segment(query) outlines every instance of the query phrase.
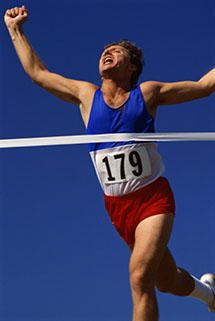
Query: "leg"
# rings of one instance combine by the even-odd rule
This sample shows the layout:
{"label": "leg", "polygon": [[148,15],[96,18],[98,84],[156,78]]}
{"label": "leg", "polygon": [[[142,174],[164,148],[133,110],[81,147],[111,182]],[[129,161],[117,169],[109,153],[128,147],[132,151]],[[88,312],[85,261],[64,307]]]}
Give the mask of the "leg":
{"label": "leg", "polygon": [[160,264],[159,268],[157,272],[156,281],[156,286],[160,292],[166,292],[171,293],[175,295],[182,296],[187,296],[193,291],[195,286],[195,282],[193,278],[188,272],[181,268],[177,267],[175,262],[168,248],[167,247]]}
{"label": "leg", "polygon": [[168,248],[167,248],[164,255],[162,259],[157,273],[156,280],[156,285],[159,291],[171,293],[175,295],[182,296],[188,296],[196,298],[207,304],[209,308],[209,311],[214,312],[215,310],[215,290],[214,292],[215,285],[215,280],[213,276],[207,274],[199,280],[192,276],[185,270],[176,266],[175,262]]}
{"label": "leg", "polygon": [[158,321],[158,311],[155,290],[155,286],[157,271],[165,251],[171,232],[174,219],[173,214],[169,214],[161,214],[150,217],[144,220],[137,226],[135,234],[135,242],[130,261],[130,279],[133,302],[133,321]]}

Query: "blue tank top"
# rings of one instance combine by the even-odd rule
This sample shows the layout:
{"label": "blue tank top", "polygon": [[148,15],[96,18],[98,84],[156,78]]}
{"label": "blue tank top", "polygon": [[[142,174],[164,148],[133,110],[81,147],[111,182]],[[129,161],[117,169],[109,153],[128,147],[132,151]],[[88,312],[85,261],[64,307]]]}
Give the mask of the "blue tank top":
{"label": "blue tank top", "polygon": [[[155,132],[154,125],[154,121],[147,109],[139,86],[136,86],[131,90],[128,98],[125,103],[121,106],[115,109],[110,107],[105,103],[102,91],[99,87],[95,93],[88,124],[86,134],[94,134],[117,133],[140,133]],[[135,142],[116,142],[94,143],[89,144],[89,151],[96,151],[96,150],[108,148],[125,145],[132,144]]]}

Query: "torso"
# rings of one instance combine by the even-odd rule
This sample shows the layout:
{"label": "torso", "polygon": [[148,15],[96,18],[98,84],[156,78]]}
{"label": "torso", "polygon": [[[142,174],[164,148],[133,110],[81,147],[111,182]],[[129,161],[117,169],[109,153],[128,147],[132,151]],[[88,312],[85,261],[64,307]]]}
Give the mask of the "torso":
{"label": "torso", "polygon": [[[162,174],[165,169],[160,156],[157,152],[157,144],[137,144],[133,142],[114,142],[112,143],[89,144],[90,153],[99,179],[105,194],[112,195],[120,195],[130,193],[150,183]],[[128,93],[115,101],[104,95],[101,89],[96,90],[94,96],[87,129],[87,134],[119,133],[126,132],[135,133],[154,132],[154,120],[151,114],[149,113],[142,95],[140,87],[137,87]],[[120,168],[116,168],[121,164],[121,177],[118,173]],[[110,171],[113,170],[114,176]]]}
{"label": "torso", "polygon": [[[96,91],[99,87],[89,83],[86,84],[88,85],[85,89],[81,99],[82,103],[80,105],[80,112],[86,128],[87,128],[90,114],[92,106],[94,95]],[[141,92],[144,99],[146,108],[153,118],[155,121],[157,109],[155,98],[155,96],[149,85],[149,82],[145,82],[140,85]],[[122,105],[128,98],[130,93],[130,91],[125,91],[120,94],[114,95],[109,95],[107,92],[103,91],[103,94],[104,100],[108,106],[114,109],[116,109]]]}

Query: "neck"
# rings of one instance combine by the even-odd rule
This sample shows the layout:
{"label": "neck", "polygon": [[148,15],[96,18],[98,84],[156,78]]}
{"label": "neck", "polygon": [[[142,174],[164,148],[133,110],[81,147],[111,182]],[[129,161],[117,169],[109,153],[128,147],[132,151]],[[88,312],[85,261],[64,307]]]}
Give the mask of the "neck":
{"label": "neck", "polygon": [[101,88],[103,92],[110,95],[110,96],[114,96],[117,94],[122,94],[130,91],[131,89],[130,81],[128,82],[125,81],[117,82],[111,79],[103,79]]}

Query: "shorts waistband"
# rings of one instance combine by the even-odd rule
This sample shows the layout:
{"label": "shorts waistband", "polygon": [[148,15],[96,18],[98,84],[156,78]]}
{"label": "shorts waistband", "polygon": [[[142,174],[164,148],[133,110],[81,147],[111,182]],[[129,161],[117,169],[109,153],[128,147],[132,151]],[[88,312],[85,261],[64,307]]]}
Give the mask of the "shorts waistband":
{"label": "shorts waistband", "polygon": [[147,185],[131,193],[122,195],[108,195],[104,194],[105,199],[124,199],[126,200],[131,199],[129,200],[137,198],[140,195],[142,195],[142,190],[147,191],[147,190],[152,188],[154,186],[152,185],[162,184],[164,181],[169,183],[167,179],[166,178],[161,176],[162,177],[160,177],[154,181]]}

